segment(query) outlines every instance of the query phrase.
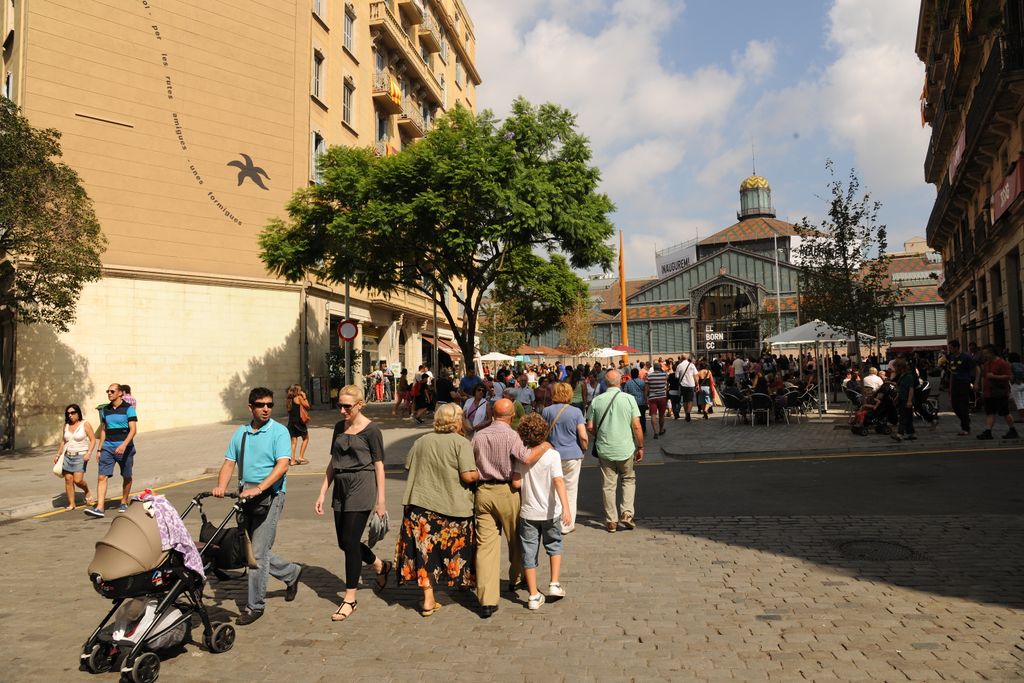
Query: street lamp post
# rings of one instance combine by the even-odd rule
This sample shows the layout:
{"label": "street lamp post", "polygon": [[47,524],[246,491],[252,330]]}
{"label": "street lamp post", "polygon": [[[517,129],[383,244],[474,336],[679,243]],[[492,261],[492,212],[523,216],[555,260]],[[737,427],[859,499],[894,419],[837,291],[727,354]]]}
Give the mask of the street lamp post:
{"label": "street lamp post", "polygon": [[777,241],[777,231],[773,236],[774,247],[775,265],[776,302],[777,308],[777,334],[781,334],[782,330],[781,301],[781,287],[780,278],[779,251]]}

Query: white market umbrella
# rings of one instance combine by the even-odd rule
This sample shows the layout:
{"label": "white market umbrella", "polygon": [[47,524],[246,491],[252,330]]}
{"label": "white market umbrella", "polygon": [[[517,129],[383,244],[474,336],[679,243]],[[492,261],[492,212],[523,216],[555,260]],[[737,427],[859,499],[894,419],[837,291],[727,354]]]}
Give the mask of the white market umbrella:
{"label": "white market umbrella", "polygon": [[583,355],[587,357],[591,357],[599,359],[605,359],[619,357],[625,355],[623,351],[618,351],[608,347],[594,349]]}
{"label": "white market umbrella", "polygon": [[[830,342],[843,343],[850,341],[852,334],[837,330],[825,322],[818,320],[814,320],[766,339],[765,343],[775,346],[796,346],[805,344],[826,343]],[[875,339],[863,333],[860,336],[862,341]]]}
{"label": "white market umbrella", "polygon": [[514,357],[498,352],[491,352],[480,357],[479,360],[484,361],[495,361],[506,362],[513,361],[516,359]]}

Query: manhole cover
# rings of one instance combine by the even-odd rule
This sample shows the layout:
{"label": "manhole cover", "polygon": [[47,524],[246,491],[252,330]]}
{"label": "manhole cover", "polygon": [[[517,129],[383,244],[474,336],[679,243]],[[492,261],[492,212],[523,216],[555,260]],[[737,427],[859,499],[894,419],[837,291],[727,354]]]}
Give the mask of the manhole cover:
{"label": "manhole cover", "polygon": [[837,543],[837,548],[844,557],[857,560],[892,561],[913,560],[920,559],[920,555],[911,548],[897,543],[880,540],[851,540]]}

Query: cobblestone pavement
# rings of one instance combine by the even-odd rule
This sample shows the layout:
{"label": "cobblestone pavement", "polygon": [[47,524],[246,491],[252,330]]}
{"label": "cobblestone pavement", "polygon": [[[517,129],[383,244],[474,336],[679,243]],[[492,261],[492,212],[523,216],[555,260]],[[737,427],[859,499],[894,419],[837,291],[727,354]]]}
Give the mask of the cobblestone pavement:
{"label": "cobblestone pavement", "polygon": [[[389,587],[382,595],[360,590],[358,611],[345,624],[328,621],[344,585],[331,520],[311,514],[318,479],[312,472],[290,477],[286,512],[275,549],[283,556],[307,564],[296,602],[284,603],[283,585],[271,579],[267,616],[240,631],[233,651],[215,656],[193,644],[164,658],[160,681],[199,681],[234,678],[256,681],[336,681],[480,680],[921,681],[1024,680],[1024,522],[1021,502],[1006,481],[1020,481],[1024,453],[982,459],[919,457],[923,475],[911,482],[912,458],[704,465],[685,463],[640,467],[638,529],[611,535],[598,528],[598,472],[584,469],[581,487],[582,525],[566,539],[563,581],[569,596],[532,613],[525,608],[525,592],[504,599],[496,616],[481,621],[470,593],[441,594],[444,609],[426,620],[414,610],[418,589]],[[3,681],[116,681],[116,674],[93,676],[77,671],[79,647],[110,605],[90,589],[84,570],[107,523],[60,515],[0,526],[0,627],[6,635]],[[212,582],[205,589],[215,618],[233,619],[244,600],[244,582]],[[942,502],[947,490],[968,471],[975,472],[963,495],[975,497],[988,476],[992,496]],[[829,513],[801,514],[802,509],[828,510],[833,490],[856,486],[858,503],[836,502]],[[188,496],[211,485],[206,480],[166,491],[180,510]],[[389,509],[396,521],[404,482],[396,475],[388,481]],[[889,496],[910,497],[911,514],[890,514]],[[782,500],[792,514],[757,514],[765,500]],[[657,491],[666,503],[645,503],[645,491]],[[685,507],[670,502],[672,490],[690,499]],[[207,509],[217,516],[226,504],[215,501]],[[886,483],[878,501],[871,480]],[[395,531],[378,548],[393,550]],[[810,484],[821,493],[812,506],[800,500],[815,496]],[[757,489],[768,478],[776,491]],[[538,578],[546,586],[545,562]],[[889,476],[894,467],[906,481]]]}

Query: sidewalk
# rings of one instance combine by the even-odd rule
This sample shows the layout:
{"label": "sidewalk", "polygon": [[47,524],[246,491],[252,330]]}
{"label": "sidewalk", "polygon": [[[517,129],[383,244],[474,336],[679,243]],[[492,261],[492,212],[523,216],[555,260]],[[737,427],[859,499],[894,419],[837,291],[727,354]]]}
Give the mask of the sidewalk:
{"label": "sidewalk", "polygon": [[[137,452],[134,468],[133,491],[140,491],[200,477],[216,472],[219,468],[230,436],[240,423],[224,422],[191,427],[149,432],[142,431],[136,440]],[[56,446],[14,450],[0,455],[0,522],[25,518],[62,508],[66,505],[63,480],[53,476],[51,469]],[[423,426],[390,417],[390,405],[371,405],[367,413],[384,427],[388,466],[401,466],[410,445],[414,439],[429,429],[429,424]],[[334,425],[340,417],[334,410],[314,410],[311,415],[310,430],[310,444],[306,455],[315,469],[325,465],[327,446]],[[115,476],[108,481],[108,502],[120,494],[120,478],[115,467]],[[97,460],[93,456],[88,463],[86,479],[95,493]],[[84,505],[84,499],[80,491],[76,491],[78,505]]]}
{"label": "sidewalk", "polygon": [[[897,443],[885,435],[872,434],[865,437],[852,434],[847,425],[847,415],[841,410],[832,410],[827,416],[800,419],[800,423],[759,426],[725,424],[720,414],[708,420],[667,420],[665,435],[655,441],[649,426],[646,441],[646,464],[653,465],[680,460],[781,457],[932,450],[978,450],[1021,445],[1021,441],[1006,441],[998,438],[1003,429],[996,427],[996,440],[981,442],[972,436],[957,437],[958,425],[953,415],[943,413],[936,431],[918,422],[917,441]],[[143,433],[137,438],[134,490],[139,491],[209,475],[219,469],[226,444],[237,423],[216,423],[192,427]],[[50,472],[55,446],[14,451],[0,456],[0,522],[29,517],[62,508],[65,504],[64,483]],[[371,404],[366,412],[384,428],[387,467],[400,468],[413,441],[430,429],[429,423],[422,425],[390,417],[390,404]],[[339,416],[332,410],[313,410],[310,426],[310,445],[306,455],[314,468],[324,467],[330,434]],[[120,492],[120,478],[115,474],[108,484],[108,500]],[[92,459],[86,476],[91,488],[96,486],[96,459]],[[980,430],[983,416],[974,416],[975,433]],[[595,466],[597,461],[587,456],[584,466]],[[80,491],[77,503],[85,505]]]}
{"label": "sidewalk", "polygon": [[773,458],[862,453],[968,450],[987,450],[1004,446],[1021,446],[1022,440],[1006,440],[999,438],[1006,430],[1005,423],[999,422],[993,430],[995,437],[992,441],[980,441],[974,436],[984,430],[984,414],[972,414],[972,435],[958,436],[959,422],[951,412],[941,412],[937,428],[933,429],[921,420],[915,420],[916,440],[897,442],[890,437],[873,431],[867,436],[854,435],[849,428],[849,415],[841,404],[823,416],[811,415],[769,426],[735,423],[731,415],[727,425],[721,415],[713,415],[707,422],[695,414],[692,423],[668,418],[665,435],[658,442],[665,455],[675,459],[690,460],[752,458],[769,457]]}

